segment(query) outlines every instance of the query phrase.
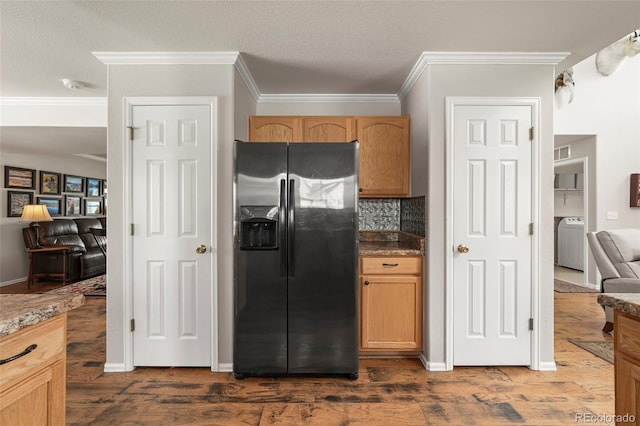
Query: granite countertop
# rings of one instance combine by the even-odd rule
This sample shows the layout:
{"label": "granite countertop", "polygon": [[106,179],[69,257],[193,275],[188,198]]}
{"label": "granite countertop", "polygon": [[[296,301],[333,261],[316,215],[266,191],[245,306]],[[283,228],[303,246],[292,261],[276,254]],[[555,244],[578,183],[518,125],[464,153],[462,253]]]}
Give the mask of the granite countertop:
{"label": "granite countertop", "polygon": [[425,252],[424,237],[404,232],[392,231],[360,231],[359,254],[361,256],[424,256]]}
{"label": "granite countertop", "polygon": [[598,303],[603,306],[611,307],[633,316],[640,318],[640,293],[604,293],[598,295]]}
{"label": "granite countertop", "polygon": [[43,294],[0,294],[0,337],[14,333],[26,327],[37,324],[53,317],[81,306],[84,304],[84,295],[80,294],[64,294],[47,293]]}

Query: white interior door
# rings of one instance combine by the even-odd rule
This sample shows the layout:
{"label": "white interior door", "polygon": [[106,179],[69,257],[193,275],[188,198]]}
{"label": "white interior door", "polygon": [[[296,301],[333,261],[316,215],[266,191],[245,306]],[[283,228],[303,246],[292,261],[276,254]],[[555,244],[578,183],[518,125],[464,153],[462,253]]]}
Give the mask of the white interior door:
{"label": "white interior door", "polygon": [[530,140],[530,129],[533,125],[532,105],[455,105],[453,109],[452,128],[452,202],[453,225],[452,240],[453,292],[453,365],[531,365],[531,336],[529,325],[532,309],[532,238],[530,234],[530,224],[533,220],[532,198],[532,158],[533,146]]}
{"label": "white interior door", "polygon": [[211,366],[211,356],[212,226],[214,212],[211,207],[213,180],[211,153],[211,107],[207,105],[155,105],[151,106],[135,105],[132,110],[132,125],[135,129],[132,143],[133,215],[133,309],[135,324],[133,343],[133,362],[135,366]]}

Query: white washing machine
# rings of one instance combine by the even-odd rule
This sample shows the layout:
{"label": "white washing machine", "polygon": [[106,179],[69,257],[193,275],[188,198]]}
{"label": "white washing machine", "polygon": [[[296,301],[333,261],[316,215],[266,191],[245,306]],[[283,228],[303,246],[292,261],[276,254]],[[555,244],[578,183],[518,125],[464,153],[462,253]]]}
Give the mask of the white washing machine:
{"label": "white washing machine", "polygon": [[584,222],[583,217],[568,217],[561,220],[558,226],[557,236],[558,238],[558,258],[557,262],[559,266],[565,267],[582,271],[584,270],[584,243],[585,239]]}

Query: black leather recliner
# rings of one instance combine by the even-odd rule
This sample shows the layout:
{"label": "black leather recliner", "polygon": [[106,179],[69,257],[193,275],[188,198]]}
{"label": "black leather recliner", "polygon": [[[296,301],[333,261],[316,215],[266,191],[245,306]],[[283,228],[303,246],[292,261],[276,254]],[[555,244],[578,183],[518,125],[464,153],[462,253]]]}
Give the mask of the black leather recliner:
{"label": "black leather recliner", "polygon": [[[101,250],[100,245],[106,248],[106,236],[96,236],[91,232],[91,228],[106,229],[106,218],[80,218],[66,219],[55,219],[50,222],[40,222],[39,239],[39,244],[43,247],[59,245],[73,246],[68,255],[67,280],[73,281],[99,275],[106,273],[106,251]],[[34,273],[62,273],[62,263],[63,255],[35,255],[33,259]],[[26,248],[35,248],[35,233],[33,227],[22,228]]]}

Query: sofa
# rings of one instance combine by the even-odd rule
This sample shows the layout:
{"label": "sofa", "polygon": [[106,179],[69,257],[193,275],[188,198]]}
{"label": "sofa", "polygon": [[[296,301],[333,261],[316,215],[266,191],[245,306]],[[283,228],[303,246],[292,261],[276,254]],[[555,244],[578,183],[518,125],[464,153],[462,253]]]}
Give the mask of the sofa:
{"label": "sofa", "polygon": [[[75,281],[88,278],[106,273],[106,217],[98,218],[73,218],[55,219],[49,222],[39,222],[39,246],[44,247],[59,245],[73,246],[68,252],[67,281]],[[33,257],[33,264],[34,274],[62,273],[63,268],[62,262],[63,256],[59,254],[53,255],[38,255]],[[23,229],[23,236],[26,248],[33,248],[37,246],[35,239],[36,234],[33,225]]]}
{"label": "sofa", "polygon": [[[591,252],[601,276],[601,291],[605,293],[640,293],[640,229],[633,228],[621,229],[587,233],[587,238]],[[605,323],[603,331],[608,332],[613,331],[613,308],[605,308]]]}

